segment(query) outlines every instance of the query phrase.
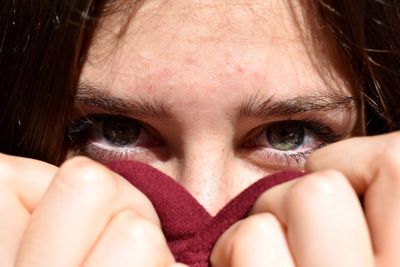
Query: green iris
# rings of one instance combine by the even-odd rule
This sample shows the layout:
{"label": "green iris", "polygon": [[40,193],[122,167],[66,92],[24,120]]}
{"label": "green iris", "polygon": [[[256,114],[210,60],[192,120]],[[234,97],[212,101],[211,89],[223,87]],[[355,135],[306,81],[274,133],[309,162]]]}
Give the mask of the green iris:
{"label": "green iris", "polygon": [[288,122],[283,124],[278,124],[270,126],[266,133],[268,141],[273,148],[279,150],[285,151],[294,150],[300,147],[303,143],[305,134],[305,130],[303,126],[295,122]]}

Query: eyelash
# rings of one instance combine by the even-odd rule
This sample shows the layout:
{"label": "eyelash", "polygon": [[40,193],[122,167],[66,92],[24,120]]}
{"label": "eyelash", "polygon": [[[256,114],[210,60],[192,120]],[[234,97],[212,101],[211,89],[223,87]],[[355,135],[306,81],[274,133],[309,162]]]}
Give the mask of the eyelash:
{"label": "eyelash", "polygon": [[[137,120],[118,115],[102,114],[92,114],[73,121],[69,129],[69,136],[74,153],[85,155],[104,162],[113,160],[130,159],[140,154],[147,149],[162,147],[163,143],[161,138],[153,128]],[[303,164],[312,152],[328,144],[339,140],[344,137],[336,133],[328,126],[316,120],[304,119],[306,120],[288,120],[275,122],[262,125],[251,131],[247,139],[241,146],[247,150],[254,150],[263,160],[282,167],[297,167]],[[312,134],[318,141],[318,143],[308,147],[306,151],[287,151],[275,149],[271,147],[267,147],[268,144],[260,144],[256,142],[269,129],[275,125],[283,124],[302,126],[307,132]],[[107,120],[114,119],[125,120],[137,126],[139,130],[138,139],[144,133],[146,139],[136,143],[132,147],[132,144],[124,146],[114,146],[108,145],[109,149],[104,147],[106,146],[95,143],[92,134],[97,130],[101,132],[103,129],[102,125]]]}
{"label": "eyelash", "polygon": [[[286,166],[302,166],[311,154],[316,150],[328,144],[336,142],[343,139],[343,135],[337,133],[330,128],[330,127],[319,121],[311,119],[305,119],[301,120],[293,120],[279,121],[266,124],[256,128],[250,135],[250,140],[245,142],[244,147],[249,149],[258,150],[262,155],[265,161],[273,162],[270,164],[280,165],[281,167],[283,161]],[[289,124],[292,125],[300,125],[310,134],[314,135],[319,142],[308,147],[308,150],[295,152],[293,151],[286,151],[275,149],[269,144],[270,148],[266,151],[266,145],[258,145],[255,140],[259,138],[268,129],[274,126],[274,124],[281,125]]]}
{"label": "eyelash", "polygon": [[[160,146],[161,144],[160,139],[154,130],[150,129],[150,127],[139,121],[124,116],[107,114],[92,114],[73,121],[69,129],[69,137],[72,148],[75,153],[88,156],[97,160],[105,162],[108,161],[124,159],[129,159],[132,155],[141,153],[147,148]],[[108,148],[104,148],[104,145],[95,144],[92,139],[96,139],[90,136],[93,132],[97,131],[101,132],[103,129],[102,125],[106,119],[110,120],[115,119],[122,119],[134,124],[139,128],[139,135],[146,134],[146,140],[132,146],[116,146],[112,149]],[[110,145],[108,146],[112,147],[114,146]]]}

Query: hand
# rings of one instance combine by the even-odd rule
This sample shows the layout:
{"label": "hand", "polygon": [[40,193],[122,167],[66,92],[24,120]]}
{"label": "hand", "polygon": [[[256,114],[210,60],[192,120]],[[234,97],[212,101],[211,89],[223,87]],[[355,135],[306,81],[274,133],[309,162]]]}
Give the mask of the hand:
{"label": "hand", "polygon": [[[383,267],[400,266],[400,256],[398,249],[400,242],[400,133],[392,133],[380,136],[353,138],[333,144],[315,152],[306,164],[306,170],[309,174],[299,179],[275,187],[266,192],[257,200],[249,217],[233,225],[218,241],[211,256],[211,262],[214,267],[225,266],[276,266],[317,267],[372,266]],[[358,198],[362,197],[362,206]]]}
{"label": "hand", "polygon": [[36,160],[0,155],[0,267],[36,267],[59,267],[146,266],[150,267],[181,266],[175,263],[161,230],[159,220],[149,200],[139,191],[122,178],[101,165],[83,157],[79,157],[69,160],[59,168]]}

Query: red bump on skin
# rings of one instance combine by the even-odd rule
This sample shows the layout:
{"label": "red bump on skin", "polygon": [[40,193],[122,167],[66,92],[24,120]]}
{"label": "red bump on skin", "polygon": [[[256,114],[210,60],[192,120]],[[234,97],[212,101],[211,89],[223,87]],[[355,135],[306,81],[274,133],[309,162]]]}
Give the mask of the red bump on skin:
{"label": "red bump on skin", "polygon": [[166,67],[162,69],[157,73],[157,75],[158,77],[163,80],[167,80],[171,78],[175,73],[176,72],[171,69]]}
{"label": "red bump on skin", "polygon": [[245,68],[242,66],[238,65],[237,68],[237,73],[240,74],[244,74],[245,72]]}
{"label": "red bump on skin", "polygon": [[197,60],[192,57],[189,56],[185,58],[184,63],[188,65],[193,65],[197,63]]}

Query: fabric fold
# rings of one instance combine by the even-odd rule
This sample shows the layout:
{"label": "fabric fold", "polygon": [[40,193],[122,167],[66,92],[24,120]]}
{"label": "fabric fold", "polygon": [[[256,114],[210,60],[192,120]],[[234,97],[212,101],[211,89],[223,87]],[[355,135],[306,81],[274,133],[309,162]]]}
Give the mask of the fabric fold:
{"label": "fabric fold", "polygon": [[160,219],[162,228],[170,248],[177,261],[184,263],[192,267],[205,267],[209,266],[209,257],[213,247],[220,236],[233,224],[239,220],[245,218],[256,200],[265,191],[274,186],[299,177],[304,174],[300,172],[282,172],[265,177],[254,183],[233,199],[213,217],[206,210],[187,190],[170,177],[154,168],[148,165],[139,162],[127,161],[115,161],[106,164],[109,168],[119,174],[141,191],[150,199]]}

